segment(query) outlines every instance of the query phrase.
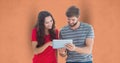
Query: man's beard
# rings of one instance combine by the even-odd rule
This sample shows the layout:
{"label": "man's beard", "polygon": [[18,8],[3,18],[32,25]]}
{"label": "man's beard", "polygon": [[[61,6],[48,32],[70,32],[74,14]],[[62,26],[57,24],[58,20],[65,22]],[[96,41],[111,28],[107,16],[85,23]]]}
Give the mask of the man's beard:
{"label": "man's beard", "polygon": [[70,27],[75,27],[73,26],[77,25],[78,21],[72,25],[69,24]]}

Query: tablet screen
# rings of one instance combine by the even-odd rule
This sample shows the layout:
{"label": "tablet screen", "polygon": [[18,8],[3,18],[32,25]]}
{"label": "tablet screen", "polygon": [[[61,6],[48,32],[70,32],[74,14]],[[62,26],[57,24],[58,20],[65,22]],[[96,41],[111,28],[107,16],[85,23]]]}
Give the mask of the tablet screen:
{"label": "tablet screen", "polygon": [[57,39],[53,40],[52,45],[54,49],[62,48],[65,47],[65,44],[70,43],[74,42],[73,41],[72,39],[60,39],[56,40]]}

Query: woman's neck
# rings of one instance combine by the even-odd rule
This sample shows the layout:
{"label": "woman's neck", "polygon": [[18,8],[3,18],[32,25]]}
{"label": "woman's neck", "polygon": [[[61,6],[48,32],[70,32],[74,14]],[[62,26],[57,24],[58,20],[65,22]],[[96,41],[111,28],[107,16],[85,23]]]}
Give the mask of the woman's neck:
{"label": "woman's neck", "polygon": [[45,29],[45,35],[49,35],[49,33],[48,29]]}

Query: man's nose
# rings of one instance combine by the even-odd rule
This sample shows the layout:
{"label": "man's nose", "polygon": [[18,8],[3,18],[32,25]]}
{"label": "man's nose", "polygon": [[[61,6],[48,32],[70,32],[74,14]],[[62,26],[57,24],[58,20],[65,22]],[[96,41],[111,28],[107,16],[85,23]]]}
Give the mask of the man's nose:
{"label": "man's nose", "polygon": [[74,21],[70,20],[68,21],[71,23]]}

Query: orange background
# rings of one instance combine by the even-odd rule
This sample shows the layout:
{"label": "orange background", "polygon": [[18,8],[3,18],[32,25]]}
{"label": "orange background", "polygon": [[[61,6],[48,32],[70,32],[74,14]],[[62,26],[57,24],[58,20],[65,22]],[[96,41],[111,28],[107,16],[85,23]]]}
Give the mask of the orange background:
{"label": "orange background", "polygon": [[[120,48],[119,50],[120,42],[120,6],[120,1],[118,0],[0,0],[0,63],[31,63],[32,61],[32,53],[33,55],[31,44],[31,40],[30,42],[31,36],[31,30],[34,25],[36,22],[38,13],[42,10],[46,10],[50,11],[53,15],[56,21],[56,25],[58,29],[59,29],[68,23],[66,23],[66,19],[65,12],[68,7],[72,5],[75,5],[79,7],[81,11],[81,13],[80,20],[91,24],[94,26],[95,32],[95,41],[94,45],[93,52],[94,63],[120,63]],[[59,63],[64,63],[65,58],[63,58],[59,57]]]}

